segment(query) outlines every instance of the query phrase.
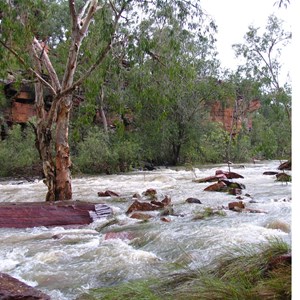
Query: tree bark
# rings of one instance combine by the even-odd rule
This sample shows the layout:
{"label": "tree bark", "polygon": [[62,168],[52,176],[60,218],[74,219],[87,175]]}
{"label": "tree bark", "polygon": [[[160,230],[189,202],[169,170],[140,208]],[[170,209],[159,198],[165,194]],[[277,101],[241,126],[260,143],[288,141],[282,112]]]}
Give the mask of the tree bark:
{"label": "tree bark", "polygon": [[[55,168],[52,155],[52,137],[51,128],[47,127],[46,111],[44,105],[44,94],[43,85],[42,81],[38,79],[34,84],[35,90],[35,105],[37,117],[38,119],[36,128],[36,144],[42,162],[43,168],[44,178],[44,182],[48,189],[46,196],[46,201],[55,201]],[[41,61],[38,56],[34,45],[32,45],[32,52],[35,63],[36,72],[41,79],[42,70]]]}
{"label": "tree bark", "polygon": [[71,104],[71,100],[72,96],[69,95],[62,101],[57,115],[56,130],[56,173],[55,200],[72,200],[71,174],[70,167],[71,167],[70,150],[68,139],[68,133],[69,123]]}

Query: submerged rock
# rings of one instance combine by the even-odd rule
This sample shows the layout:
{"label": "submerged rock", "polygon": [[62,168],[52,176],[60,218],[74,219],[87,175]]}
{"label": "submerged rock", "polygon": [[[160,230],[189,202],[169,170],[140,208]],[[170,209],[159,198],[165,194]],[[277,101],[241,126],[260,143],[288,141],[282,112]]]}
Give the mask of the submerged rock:
{"label": "submerged rock", "polygon": [[240,201],[236,202],[238,201],[234,202],[232,202],[228,203],[228,206],[229,210],[240,211],[240,210],[245,208],[245,206],[244,202]]}
{"label": "submerged rock", "polygon": [[222,181],[220,181],[216,183],[209,186],[204,189],[204,191],[213,191],[222,192],[227,191],[227,185]]}
{"label": "submerged rock", "polygon": [[285,173],[280,173],[276,175],[276,181],[285,182],[291,182],[292,180],[291,175],[289,175]]}
{"label": "submerged rock", "polygon": [[191,198],[187,198],[186,201],[187,203],[191,203],[202,204],[202,203],[199,199],[190,197]]}
{"label": "submerged rock", "polygon": [[131,213],[134,211],[151,211],[161,209],[161,207],[150,203],[148,202],[141,202],[137,200],[135,200],[130,206],[127,211],[126,214],[130,214]]}
{"label": "submerged rock", "polygon": [[292,163],[290,159],[289,161],[287,161],[281,164],[280,165],[278,168],[280,170],[291,170],[292,166]]}
{"label": "submerged rock", "polygon": [[109,190],[107,190],[103,192],[98,192],[98,196],[101,197],[119,197],[121,196],[117,193]]}
{"label": "submerged rock", "polygon": [[244,178],[243,176],[237,173],[233,172],[229,172],[220,170],[216,170],[215,174],[217,175],[215,176],[221,175],[225,175],[227,179],[233,179],[240,178]]}
{"label": "submerged rock", "polygon": [[275,171],[266,171],[262,174],[265,175],[276,175],[279,173]]}

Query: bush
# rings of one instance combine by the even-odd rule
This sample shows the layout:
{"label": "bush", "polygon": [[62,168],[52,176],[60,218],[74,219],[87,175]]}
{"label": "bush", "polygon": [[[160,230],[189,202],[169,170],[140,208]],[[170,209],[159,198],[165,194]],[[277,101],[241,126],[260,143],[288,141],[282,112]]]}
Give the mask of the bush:
{"label": "bush", "polygon": [[29,172],[29,168],[39,163],[39,157],[37,149],[35,147],[35,136],[32,130],[29,128],[22,129],[20,125],[15,125],[9,132],[8,138],[0,142],[0,159],[1,165],[0,172],[0,176],[4,177],[8,176],[25,175],[32,175],[30,174],[23,174]]}
{"label": "bush", "polygon": [[89,132],[86,138],[77,145],[77,153],[72,160],[76,170],[77,168],[82,172],[88,174],[105,173],[109,174],[120,171],[123,172],[130,170],[133,165],[138,163],[138,145],[131,141],[123,139],[119,139],[106,133],[97,127],[93,127]]}

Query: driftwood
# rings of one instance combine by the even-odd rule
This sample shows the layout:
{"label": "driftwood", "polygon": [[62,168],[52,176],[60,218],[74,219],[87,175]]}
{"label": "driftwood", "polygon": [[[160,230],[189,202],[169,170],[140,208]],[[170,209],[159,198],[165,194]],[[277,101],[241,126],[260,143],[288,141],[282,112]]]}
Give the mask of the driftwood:
{"label": "driftwood", "polygon": [[75,201],[66,201],[48,202],[36,202],[0,203],[0,228],[23,228],[43,226],[56,226],[79,225],[84,225],[89,224],[98,219],[110,216],[112,215],[112,209],[105,204],[94,203]]}

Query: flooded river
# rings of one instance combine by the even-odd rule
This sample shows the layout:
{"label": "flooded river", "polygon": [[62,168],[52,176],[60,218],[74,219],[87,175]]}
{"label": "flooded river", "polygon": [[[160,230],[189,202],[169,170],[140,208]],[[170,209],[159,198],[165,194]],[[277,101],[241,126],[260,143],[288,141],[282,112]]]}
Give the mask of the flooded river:
{"label": "flooded river", "polygon": [[[231,170],[244,176],[244,179],[235,179],[246,186],[242,196],[247,208],[259,210],[266,213],[238,213],[227,209],[229,202],[236,201],[236,197],[225,193],[203,191],[210,183],[194,183],[193,179],[214,175],[217,169],[228,171],[227,165],[213,165],[186,170],[182,168],[162,168],[152,171],[138,171],[125,174],[77,177],[73,179],[73,199],[77,200],[104,203],[113,208],[115,221],[110,226],[103,227],[110,220],[104,219],[78,229],[68,229],[61,227],[47,228],[43,227],[24,229],[0,229],[0,272],[7,273],[48,294],[55,300],[71,300],[91,288],[111,285],[129,280],[153,277],[173,273],[175,266],[183,266],[191,269],[210,264],[216,257],[231,247],[251,243],[261,243],[272,237],[277,237],[291,243],[291,234],[288,229],[291,223],[291,183],[275,182],[275,176],[262,175],[266,171],[278,171],[279,161],[245,164],[243,169],[232,166]],[[162,222],[158,212],[152,212],[154,217],[148,222],[129,218],[125,213],[133,201],[132,196],[136,193],[141,194],[149,188],[156,189],[160,201],[167,195],[171,197],[175,216],[168,216],[169,222]],[[40,201],[45,198],[46,188],[42,181],[29,182],[11,181],[1,181],[0,186],[0,202],[9,202]],[[194,220],[196,216],[208,207],[222,211],[223,215]],[[121,195],[117,198],[98,198],[98,191],[111,190]],[[184,201],[190,197],[198,198],[203,204],[191,204]],[[108,238],[108,232],[122,232],[121,238]],[[284,229],[279,229],[270,224],[283,224]]]}

